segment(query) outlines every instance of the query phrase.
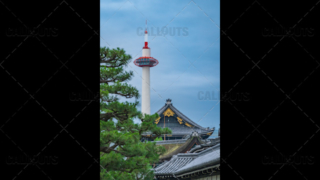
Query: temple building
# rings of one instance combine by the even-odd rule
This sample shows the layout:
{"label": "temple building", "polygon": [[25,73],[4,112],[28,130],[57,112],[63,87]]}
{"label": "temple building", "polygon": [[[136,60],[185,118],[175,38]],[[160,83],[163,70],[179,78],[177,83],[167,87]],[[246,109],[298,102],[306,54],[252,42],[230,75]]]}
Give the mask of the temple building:
{"label": "temple building", "polygon": [[[185,143],[176,150],[172,152],[168,153],[161,157],[160,156],[161,163],[157,164],[153,169],[155,175],[154,179],[159,179],[171,180],[175,179],[196,180],[220,180],[220,137],[214,139],[206,140],[200,140],[198,135],[195,131],[188,139]],[[194,139],[197,139],[202,143],[194,146],[186,152],[184,152],[187,146],[188,147]],[[159,141],[156,145],[164,145],[167,141]],[[175,141],[173,140],[167,140],[170,141]]]}
{"label": "temple building", "polygon": [[[167,127],[172,130],[172,134],[162,135],[162,141],[156,141],[156,146],[163,146],[167,151],[159,157],[159,162],[153,165],[153,170],[155,175],[154,179],[162,179],[171,180],[175,179],[198,180],[220,179],[220,128],[219,130],[217,138],[207,138],[214,133],[215,128],[206,128],[202,127],[183,114],[171,103],[171,99],[167,99],[165,105],[157,111],[159,118],[154,122],[159,127]],[[145,138],[145,140],[152,140],[148,138]]]}
{"label": "temple building", "polygon": [[[214,127],[210,129],[209,127],[205,128],[199,125],[180,112],[171,102],[172,101],[171,99],[167,99],[165,105],[157,111],[159,118],[155,120],[155,124],[159,127],[165,128],[166,127],[172,130],[172,134],[162,135],[162,139],[165,140],[175,140],[184,139],[193,132],[197,132],[201,138],[202,139],[206,139],[210,136],[211,136],[215,129]],[[150,141],[151,139],[147,137],[146,137],[142,140],[146,140]],[[147,131],[144,135],[145,136],[149,136],[148,132]]]}

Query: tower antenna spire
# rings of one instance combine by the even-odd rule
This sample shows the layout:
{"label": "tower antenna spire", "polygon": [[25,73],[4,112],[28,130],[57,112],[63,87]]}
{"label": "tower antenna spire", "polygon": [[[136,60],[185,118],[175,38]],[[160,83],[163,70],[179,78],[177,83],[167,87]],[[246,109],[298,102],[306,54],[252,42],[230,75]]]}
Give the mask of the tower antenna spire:
{"label": "tower antenna spire", "polygon": [[144,48],[148,48],[148,38],[147,25],[147,20],[146,18],[146,23],[145,36],[145,44]]}
{"label": "tower antenna spire", "polygon": [[146,22],[146,27],[145,31],[147,32],[147,19]]}

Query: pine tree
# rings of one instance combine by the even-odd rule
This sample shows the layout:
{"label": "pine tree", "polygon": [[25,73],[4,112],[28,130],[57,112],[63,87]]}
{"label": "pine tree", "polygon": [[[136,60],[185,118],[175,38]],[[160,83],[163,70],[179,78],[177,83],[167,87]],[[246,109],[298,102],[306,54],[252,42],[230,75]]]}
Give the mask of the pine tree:
{"label": "pine tree", "polygon": [[160,141],[164,140],[160,137],[158,137],[153,140],[155,141]]}
{"label": "pine tree", "polygon": [[[159,160],[159,156],[165,152],[164,148],[160,146],[156,146],[154,142],[147,141],[141,142],[141,138],[147,136],[141,134],[145,132],[151,132],[150,138],[153,140],[163,134],[171,134],[172,132],[167,128],[162,128],[158,127],[153,122],[160,116],[157,114],[143,116],[137,109],[139,93],[137,89],[127,83],[133,75],[132,71],[128,72],[123,69],[130,63],[131,56],[126,54],[124,50],[119,48],[115,49],[111,49],[104,47],[100,49],[100,131],[100,163],[101,167],[100,176],[100,180],[120,180],[153,179],[154,176],[150,166]],[[135,98],[135,103],[123,102],[119,102],[119,96],[127,98]],[[134,123],[134,118],[140,118],[141,124]]]}

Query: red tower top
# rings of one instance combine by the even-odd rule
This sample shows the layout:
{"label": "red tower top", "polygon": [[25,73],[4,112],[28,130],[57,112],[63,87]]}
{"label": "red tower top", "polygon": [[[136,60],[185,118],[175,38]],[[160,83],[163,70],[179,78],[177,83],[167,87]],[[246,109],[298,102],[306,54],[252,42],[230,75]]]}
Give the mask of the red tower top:
{"label": "red tower top", "polygon": [[141,67],[153,67],[159,64],[158,60],[150,56],[150,48],[148,46],[148,38],[147,25],[147,21],[146,21],[145,38],[145,44],[142,51],[142,57],[137,58],[134,62],[135,65]]}
{"label": "red tower top", "polygon": [[147,21],[146,19],[146,23],[145,36],[145,47],[144,45],[143,49],[149,49],[148,44],[148,38],[147,25]]}

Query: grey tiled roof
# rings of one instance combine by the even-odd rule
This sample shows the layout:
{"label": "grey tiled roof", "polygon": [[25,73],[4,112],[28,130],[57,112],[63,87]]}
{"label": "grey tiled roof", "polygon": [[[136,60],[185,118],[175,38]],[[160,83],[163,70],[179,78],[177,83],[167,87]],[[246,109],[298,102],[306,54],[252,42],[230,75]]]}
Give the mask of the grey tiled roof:
{"label": "grey tiled roof", "polygon": [[183,144],[189,139],[180,139],[178,140],[170,140],[156,141],[156,145],[171,144]]}
{"label": "grey tiled roof", "polygon": [[220,164],[220,143],[217,148],[216,146],[209,148],[199,153],[200,155],[191,162],[183,167],[177,170],[174,174],[180,174],[201,168],[202,167],[204,167],[208,165],[213,165]]}
{"label": "grey tiled roof", "polygon": [[174,174],[177,175],[194,170],[199,169],[208,165],[213,165],[220,164],[220,143],[219,143],[214,146],[208,148],[199,153],[179,153],[178,155],[174,155],[170,161],[165,162],[161,164],[156,168],[154,170],[155,175],[170,175]]}
{"label": "grey tiled roof", "polygon": [[198,127],[193,128],[185,127],[186,128],[180,127],[170,127],[168,128],[172,130],[172,134],[190,134],[195,131],[196,131],[200,134],[205,134],[211,132],[213,132],[213,130],[209,130],[197,128]]}
{"label": "grey tiled roof", "polygon": [[[165,160],[162,164],[158,165],[155,169],[158,168],[164,167],[163,166],[167,163],[165,162],[169,162]],[[153,169],[153,170],[154,170],[154,169]]]}
{"label": "grey tiled roof", "polygon": [[172,174],[182,167],[191,162],[194,158],[192,157],[177,157],[175,154],[172,159],[169,161],[165,162],[157,167],[156,169],[155,167],[155,175],[159,175]]}

